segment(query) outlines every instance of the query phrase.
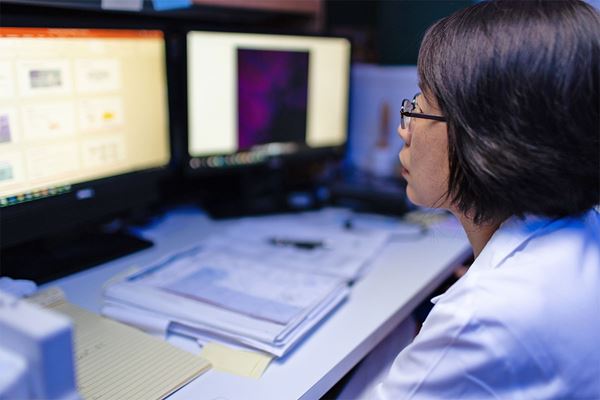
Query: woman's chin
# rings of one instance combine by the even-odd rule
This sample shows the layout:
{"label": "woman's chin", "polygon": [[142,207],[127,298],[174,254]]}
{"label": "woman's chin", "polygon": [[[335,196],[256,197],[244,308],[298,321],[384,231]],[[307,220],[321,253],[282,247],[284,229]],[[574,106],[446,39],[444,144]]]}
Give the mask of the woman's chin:
{"label": "woman's chin", "polygon": [[413,189],[412,188],[410,184],[409,183],[406,187],[406,193],[407,197],[410,201],[412,203],[416,205],[421,206],[422,205],[417,195]]}
{"label": "woman's chin", "polygon": [[424,196],[413,189],[413,188],[409,183],[406,187],[406,194],[411,203],[417,206],[428,208],[447,208],[447,204],[446,201],[442,201],[439,197],[435,197],[430,194]]}

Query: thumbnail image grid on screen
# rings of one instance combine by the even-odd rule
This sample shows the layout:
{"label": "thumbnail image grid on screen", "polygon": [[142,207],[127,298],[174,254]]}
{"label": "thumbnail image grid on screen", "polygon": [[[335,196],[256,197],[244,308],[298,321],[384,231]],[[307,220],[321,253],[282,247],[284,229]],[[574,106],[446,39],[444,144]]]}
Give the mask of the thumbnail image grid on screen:
{"label": "thumbnail image grid on screen", "polygon": [[0,32],[0,206],[5,207],[67,192],[75,184],[152,168],[164,167],[170,159],[167,102],[165,48],[163,32],[156,30],[112,29],[91,29],[13,28],[1,27]]}

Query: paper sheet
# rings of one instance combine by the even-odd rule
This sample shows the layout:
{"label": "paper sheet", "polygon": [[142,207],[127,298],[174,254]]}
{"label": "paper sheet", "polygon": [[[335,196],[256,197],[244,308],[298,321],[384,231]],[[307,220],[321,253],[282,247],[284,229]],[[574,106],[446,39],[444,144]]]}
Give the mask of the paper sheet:
{"label": "paper sheet", "polygon": [[[366,265],[373,260],[389,239],[389,232],[372,229],[348,230],[342,228],[341,224],[334,225],[331,221],[320,223],[311,215],[289,215],[285,214],[274,217],[251,217],[223,223],[219,234],[210,236],[204,243],[205,248],[215,252],[226,253],[232,257],[258,262],[275,269],[285,268],[326,275],[342,277],[350,281],[357,279]],[[311,250],[304,249],[293,246],[274,246],[271,242],[274,238],[292,241],[322,243],[323,245]]]}
{"label": "paper sheet", "polygon": [[173,257],[168,262],[128,278],[129,281],[160,288],[187,298],[205,302],[257,318],[281,324],[290,324],[312,306],[321,301],[334,290],[344,284],[343,280],[336,277],[312,274],[292,269],[272,266],[242,257],[232,257],[230,253],[223,251],[204,251],[201,246],[194,250],[183,252],[181,257]]}
{"label": "paper sheet", "polygon": [[210,342],[205,344],[202,351],[201,356],[210,361],[214,369],[230,373],[241,376],[256,378],[260,378],[266,369],[273,357],[273,356],[265,353],[231,348],[214,342]]}
{"label": "paper sheet", "polygon": [[162,399],[181,387],[209,368],[210,364],[200,357],[188,353],[160,340],[127,326],[99,316],[67,302],[55,290],[46,296],[42,295],[32,301],[70,317],[75,326],[75,341],[78,390],[84,399]]}

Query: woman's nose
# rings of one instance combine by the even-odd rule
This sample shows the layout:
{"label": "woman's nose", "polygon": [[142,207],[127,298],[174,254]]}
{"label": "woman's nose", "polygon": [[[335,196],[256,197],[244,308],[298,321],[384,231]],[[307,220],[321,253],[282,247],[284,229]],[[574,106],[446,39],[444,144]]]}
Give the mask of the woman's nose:
{"label": "woman's nose", "polygon": [[405,144],[410,144],[410,135],[408,127],[407,125],[405,129],[402,128],[402,124],[399,124],[397,130],[398,133],[400,137],[401,137]]}

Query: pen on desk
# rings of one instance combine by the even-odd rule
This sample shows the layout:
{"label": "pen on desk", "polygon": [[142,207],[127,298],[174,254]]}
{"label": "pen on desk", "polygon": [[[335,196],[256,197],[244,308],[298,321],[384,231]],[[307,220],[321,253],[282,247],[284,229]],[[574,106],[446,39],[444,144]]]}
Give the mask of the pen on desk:
{"label": "pen on desk", "polygon": [[306,250],[313,250],[319,248],[324,248],[324,242],[319,240],[297,240],[293,239],[276,237],[268,238],[269,243],[276,246],[290,246]]}

